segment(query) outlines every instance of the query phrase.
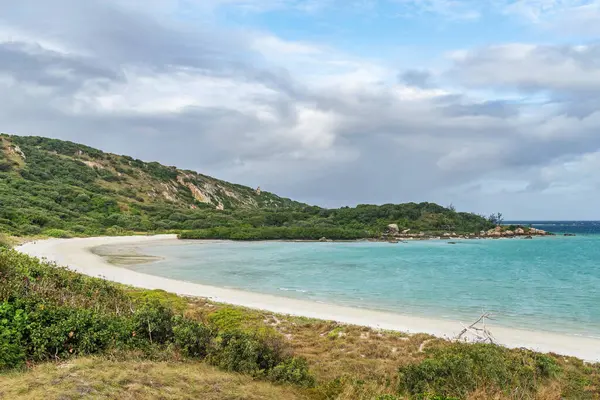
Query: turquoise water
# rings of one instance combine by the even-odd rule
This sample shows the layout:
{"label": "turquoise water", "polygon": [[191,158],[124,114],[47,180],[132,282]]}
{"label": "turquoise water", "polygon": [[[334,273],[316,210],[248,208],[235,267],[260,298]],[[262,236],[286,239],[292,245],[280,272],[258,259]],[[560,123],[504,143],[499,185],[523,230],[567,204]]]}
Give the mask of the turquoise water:
{"label": "turquoise water", "polygon": [[350,243],[221,242],[217,243],[188,242],[139,248],[145,253],[165,257],[163,261],[130,267],[138,271],[175,279],[309,300],[439,318],[467,320],[474,319],[483,309],[496,313],[497,324],[600,337],[600,235],[584,235],[575,237],[552,237],[529,240],[462,240],[453,245],[443,241],[419,241],[397,244],[364,242]]}

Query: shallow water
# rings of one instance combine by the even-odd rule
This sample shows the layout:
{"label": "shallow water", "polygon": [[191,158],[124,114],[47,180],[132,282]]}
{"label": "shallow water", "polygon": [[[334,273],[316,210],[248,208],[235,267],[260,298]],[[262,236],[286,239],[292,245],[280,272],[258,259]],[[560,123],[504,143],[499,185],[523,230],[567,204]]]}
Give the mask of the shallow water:
{"label": "shallow water", "polygon": [[587,234],[574,237],[552,237],[529,240],[516,239],[496,240],[462,240],[453,245],[445,241],[418,241],[397,244],[362,242],[353,243],[225,242],[179,242],[138,248],[139,252],[165,258],[157,262],[128,267],[137,271],[187,281],[309,300],[409,314],[468,321],[476,318],[483,310],[495,312],[497,324],[508,326],[600,337],[600,235],[592,228]]}

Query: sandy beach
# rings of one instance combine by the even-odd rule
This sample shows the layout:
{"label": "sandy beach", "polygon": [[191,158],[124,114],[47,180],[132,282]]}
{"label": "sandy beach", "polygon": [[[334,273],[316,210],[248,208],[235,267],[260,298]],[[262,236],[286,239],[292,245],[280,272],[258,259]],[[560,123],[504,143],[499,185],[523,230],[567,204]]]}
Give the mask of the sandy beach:
{"label": "sandy beach", "polygon": [[[174,234],[153,236],[85,238],[65,239],[53,239],[30,242],[18,247],[17,250],[32,256],[49,260],[89,276],[97,277],[137,287],[149,289],[160,289],[181,295],[203,297],[216,301],[279,313],[329,320],[381,329],[402,331],[412,333],[426,333],[441,337],[453,337],[463,328],[460,321],[439,320],[306,301],[185,282],[144,274],[110,264],[103,258],[92,253],[90,249],[103,245],[118,245],[147,244],[154,241],[166,241],[177,240]],[[523,347],[543,352],[551,352],[578,357],[588,361],[600,361],[600,339],[573,336],[544,332],[511,329],[490,324],[491,330],[499,343],[508,347]]]}

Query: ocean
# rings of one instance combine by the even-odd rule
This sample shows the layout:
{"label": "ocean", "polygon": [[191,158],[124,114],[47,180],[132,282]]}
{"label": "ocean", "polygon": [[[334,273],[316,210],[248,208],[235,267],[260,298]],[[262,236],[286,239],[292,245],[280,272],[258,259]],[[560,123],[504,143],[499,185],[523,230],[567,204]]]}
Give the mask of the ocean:
{"label": "ocean", "polygon": [[[539,222],[515,221],[559,234],[552,237],[539,237],[532,240],[514,239],[486,240],[459,240],[454,244],[439,240],[421,241],[394,244],[371,242],[339,243],[239,242],[200,242],[188,241],[137,248],[143,253],[163,257],[161,261],[127,267],[140,272],[181,280],[255,292],[362,308],[467,322],[474,320],[484,311],[493,312],[497,325],[594,337],[600,336],[600,222],[556,221]],[[564,237],[563,233],[575,233],[577,237]]]}

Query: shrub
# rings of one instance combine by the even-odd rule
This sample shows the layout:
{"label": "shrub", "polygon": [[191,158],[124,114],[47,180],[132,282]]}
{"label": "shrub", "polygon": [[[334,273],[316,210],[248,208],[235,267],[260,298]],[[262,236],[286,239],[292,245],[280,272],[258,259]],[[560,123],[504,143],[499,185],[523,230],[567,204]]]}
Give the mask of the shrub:
{"label": "shrub", "polygon": [[184,356],[196,358],[204,358],[208,355],[209,348],[213,338],[213,334],[210,328],[204,325],[188,319],[177,317],[173,327],[173,332],[174,342],[181,351]]}
{"label": "shrub", "polygon": [[273,381],[284,383],[288,383],[306,387],[313,387],[315,383],[315,378],[309,372],[308,366],[305,359],[293,357],[294,358],[289,358],[277,365],[269,372],[269,378]]}
{"label": "shrub", "polygon": [[0,250],[5,249],[11,248],[11,242],[7,236],[1,233],[0,234]]}
{"label": "shrub", "polygon": [[170,293],[160,289],[146,290],[138,289],[140,290],[131,290],[128,294],[131,299],[137,304],[142,305],[149,303],[158,302],[162,304],[162,305],[175,311],[181,313],[186,309],[187,303],[184,298],[172,293]]}
{"label": "shrub", "polygon": [[152,343],[165,343],[173,338],[173,314],[172,310],[156,300],[152,300],[142,304],[136,311],[133,317],[134,327],[136,334],[147,339]]}
{"label": "shrub", "polygon": [[64,230],[60,229],[49,229],[44,232],[44,234],[50,237],[57,238],[71,238],[72,236],[70,233]]}
{"label": "shrub", "polygon": [[272,369],[283,360],[281,349],[276,346],[269,346],[266,341],[256,335],[239,332],[223,332],[217,339],[215,345],[211,350],[209,357],[211,363],[225,370],[250,374],[254,376],[262,375]]}
{"label": "shrub", "polygon": [[533,393],[540,382],[560,372],[558,365],[553,358],[524,350],[510,350],[499,346],[487,344],[455,344],[429,350],[429,357],[418,364],[412,364],[399,369],[399,392],[416,396],[425,393],[434,393],[442,398],[449,397],[465,398],[478,387],[494,388],[504,391],[517,387],[524,393]]}
{"label": "shrub", "polygon": [[208,318],[209,322],[217,327],[220,331],[230,331],[241,330],[242,326],[245,316],[243,312],[239,309],[231,307],[226,306],[210,314]]}
{"label": "shrub", "polygon": [[82,225],[75,225],[70,228],[73,232],[82,233],[86,232],[86,231],[88,228],[86,226]]}
{"label": "shrub", "polygon": [[25,363],[26,356],[22,342],[22,337],[26,321],[26,314],[21,310],[16,310],[14,306],[5,302],[0,304],[0,371],[21,366]]}

